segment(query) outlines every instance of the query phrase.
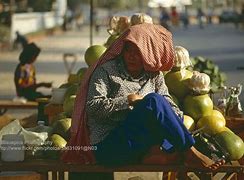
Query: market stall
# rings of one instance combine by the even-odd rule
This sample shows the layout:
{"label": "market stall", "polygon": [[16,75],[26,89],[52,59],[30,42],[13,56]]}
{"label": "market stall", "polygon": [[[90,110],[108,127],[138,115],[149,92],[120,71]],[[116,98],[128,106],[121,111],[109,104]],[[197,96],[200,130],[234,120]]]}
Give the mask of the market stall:
{"label": "market stall", "polygon": [[[135,14],[131,20],[127,17],[114,17],[111,19],[107,43],[100,45],[93,45],[88,48],[85,53],[85,58],[88,68],[82,66],[76,74],[69,74],[68,80],[52,91],[52,98],[38,103],[38,116],[31,120],[36,123],[31,127],[26,127],[17,120],[11,121],[2,128],[0,132],[1,138],[7,138],[9,134],[16,135],[15,138],[20,138],[21,147],[17,152],[1,149],[2,153],[0,165],[0,171],[34,171],[44,174],[52,172],[52,179],[64,179],[64,172],[126,172],[131,171],[150,172],[164,172],[165,176],[163,178],[171,177],[173,179],[188,176],[193,173],[201,179],[210,179],[220,172],[226,174],[222,179],[233,178],[242,179],[244,171],[244,162],[243,158],[244,150],[244,120],[238,97],[241,91],[241,86],[221,89],[224,93],[216,105],[210,94],[217,92],[213,87],[219,89],[217,86],[223,82],[223,78],[214,64],[201,58],[190,60],[188,51],[184,48],[179,46],[175,47],[176,57],[176,61],[171,71],[162,73],[165,77],[165,81],[173,100],[184,112],[184,124],[189,131],[194,135],[200,134],[206,142],[206,154],[210,153],[211,158],[225,158],[226,164],[215,170],[197,169],[184,166],[184,163],[176,165],[161,165],[156,163],[146,164],[141,164],[117,167],[107,167],[94,164],[84,165],[71,164],[60,161],[60,155],[65,148],[70,137],[70,130],[76,95],[87,71],[103,54],[109,47],[131,24],[152,23],[152,19],[148,16],[143,14]],[[3,146],[9,150],[11,143],[6,143],[17,139],[5,139]],[[214,153],[210,147],[215,146],[217,149]],[[221,148],[217,145],[221,143]]]}

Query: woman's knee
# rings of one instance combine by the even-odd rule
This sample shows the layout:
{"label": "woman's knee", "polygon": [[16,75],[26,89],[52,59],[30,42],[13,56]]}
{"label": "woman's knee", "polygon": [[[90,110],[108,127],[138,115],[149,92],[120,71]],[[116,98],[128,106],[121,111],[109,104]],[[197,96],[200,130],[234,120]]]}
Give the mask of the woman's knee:
{"label": "woman's knee", "polygon": [[163,96],[157,93],[151,93],[147,94],[144,98],[145,99],[158,99],[163,97]]}
{"label": "woman's knee", "polygon": [[147,94],[144,98],[144,99],[149,100],[153,99],[153,100],[157,101],[166,102],[167,101],[165,97],[157,93],[151,93]]}

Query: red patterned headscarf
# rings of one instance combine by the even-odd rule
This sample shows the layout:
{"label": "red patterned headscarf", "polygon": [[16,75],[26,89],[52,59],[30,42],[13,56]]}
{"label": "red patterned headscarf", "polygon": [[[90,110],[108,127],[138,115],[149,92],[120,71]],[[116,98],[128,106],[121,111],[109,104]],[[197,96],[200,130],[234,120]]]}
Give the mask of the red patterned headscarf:
{"label": "red patterned headscarf", "polygon": [[71,136],[70,140],[67,144],[67,150],[64,151],[62,155],[62,159],[64,162],[71,163],[90,164],[95,163],[95,158],[90,145],[89,134],[87,124],[87,118],[85,109],[88,89],[90,78],[93,72],[97,67],[106,62],[118,56],[122,52],[125,42],[131,42],[137,46],[143,58],[143,62],[144,70],[153,72],[160,71],[167,71],[171,69],[173,65],[174,57],[174,51],[172,38],[172,34],[160,25],[157,25],[145,23],[141,24],[132,26],[121,35],[106,51],[98,61],[97,63],[90,67],[86,73],[79,90],[77,93],[74,109],[72,117]]}

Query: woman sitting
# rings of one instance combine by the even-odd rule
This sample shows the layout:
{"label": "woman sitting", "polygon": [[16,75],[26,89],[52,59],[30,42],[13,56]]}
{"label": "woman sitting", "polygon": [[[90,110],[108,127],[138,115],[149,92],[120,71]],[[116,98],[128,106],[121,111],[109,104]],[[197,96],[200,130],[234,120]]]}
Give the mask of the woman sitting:
{"label": "woman sitting", "polygon": [[[93,163],[95,162],[108,165],[118,165],[139,163],[143,161],[147,163],[152,163],[151,159],[158,159],[157,163],[164,164],[180,160],[180,155],[184,154],[187,163],[188,159],[195,160],[197,166],[215,169],[224,164],[224,160],[214,162],[195,148],[194,147],[195,140],[185,127],[183,123],[183,114],[172,100],[165,83],[162,71],[169,71],[173,65],[174,59],[174,50],[171,33],[161,26],[145,23],[138,25],[134,25],[127,30],[114,42],[97,63],[90,68],[77,95],[73,117],[71,132],[71,138],[68,145],[72,147],[79,146],[91,146],[96,147],[95,151],[83,151],[65,151],[62,158],[65,162]],[[153,150],[153,154],[149,153]]]}

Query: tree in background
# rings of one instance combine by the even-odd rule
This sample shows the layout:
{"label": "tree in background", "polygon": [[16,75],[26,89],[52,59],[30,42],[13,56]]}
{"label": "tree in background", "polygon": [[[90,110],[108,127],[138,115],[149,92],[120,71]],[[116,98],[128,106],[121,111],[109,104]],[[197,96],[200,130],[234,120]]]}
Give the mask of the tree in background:
{"label": "tree in background", "polygon": [[[118,9],[122,9],[120,10],[127,9],[129,5],[131,7],[133,8],[138,7],[140,8],[144,6],[147,6],[148,0],[93,0],[95,8],[96,7],[111,8]],[[67,0],[68,6],[73,9],[75,7],[80,4],[89,4],[90,2],[90,0]]]}
{"label": "tree in background", "polygon": [[54,1],[55,3],[55,0],[28,0],[28,7],[34,8],[33,9],[33,11],[36,12],[42,12],[51,11],[52,9],[52,5]]}

